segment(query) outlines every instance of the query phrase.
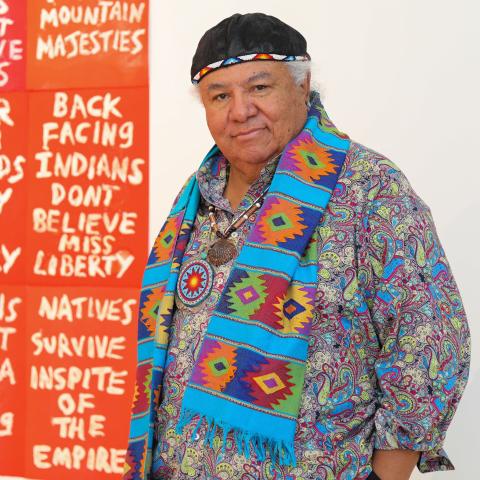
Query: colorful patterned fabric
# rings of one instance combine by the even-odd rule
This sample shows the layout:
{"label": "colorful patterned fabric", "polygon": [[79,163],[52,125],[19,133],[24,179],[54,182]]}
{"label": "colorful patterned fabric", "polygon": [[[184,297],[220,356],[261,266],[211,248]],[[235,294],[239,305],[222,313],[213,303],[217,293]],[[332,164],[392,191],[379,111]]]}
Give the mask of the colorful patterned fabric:
{"label": "colorful patterned fabric", "polygon": [[[193,307],[187,306],[176,295],[176,308],[171,328],[161,402],[157,412],[155,450],[152,471],[153,479],[198,480],[365,480],[371,469],[371,457],[374,448],[388,449],[401,448],[422,451],[419,467],[422,472],[452,469],[451,464],[442,449],[445,434],[459,401],[468,376],[469,348],[468,329],[460,297],[427,207],[418,197],[397,167],[381,155],[353,142],[321,224],[317,226],[311,246],[317,253],[318,273],[305,379],[295,437],[296,467],[275,465],[268,458],[264,461],[238,454],[232,433],[228,435],[224,451],[222,434],[215,435],[212,447],[203,445],[208,438],[208,426],[188,425],[182,435],[175,432],[181,409],[182,398],[204,340],[209,318],[216,306],[232,268],[232,263],[216,268],[214,284],[208,299]],[[207,203],[216,205],[220,228],[225,228],[235,215],[223,195],[227,170],[224,157],[213,157],[196,173],[202,198],[184,257],[184,264],[201,257],[210,240]],[[272,166],[268,166],[248,192],[240,207],[245,208],[269,183],[273,174]],[[252,224],[245,223],[234,239],[237,249],[242,249]],[[303,261],[315,258],[307,249]]]}
{"label": "colorful patterned fabric", "polygon": [[193,306],[197,305],[207,298],[211,290],[213,283],[213,278],[214,274],[212,266],[207,262],[201,259],[200,259],[188,265],[180,274],[177,286],[177,291],[183,302],[189,306]]}
{"label": "colorful patterned fabric", "polygon": [[204,67],[199,72],[195,74],[192,80],[192,84],[198,84],[203,77],[209,73],[219,68],[250,61],[260,61],[264,60],[273,61],[283,61],[287,62],[294,61],[309,61],[310,57],[307,55],[283,55],[272,53],[255,53],[251,54],[241,55],[234,57],[232,57],[214,62]]}
{"label": "colorful patterned fabric", "polygon": [[[238,451],[248,456],[251,448],[259,459],[268,458],[283,465],[295,465],[294,437],[301,397],[312,316],[304,315],[305,310],[311,310],[317,274],[316,265],[300,262],[328,203],[350,145],[346,137],[333,129],[316,96],[302,133],[291,141],[284,149],[264,203],[258,214],[254,227],[233,265],[232,271],[208,324],[207,336],[211,341],[204,341],[201,351],[183,398],[182,411],[177,428],[178,433],[195,418],[198,426],[208,423],[209,438],[213,439],[217,431],[221,431],[224,439],[232,431]],[[149,478],[153,440],[153,423],[159,400],[175,294],[180,265],[199,205],[200,195],[197,181],[193,177],[174,207],[152,250],[144,276],[140,312],[137,381],[135,390],[125,479]],[[219,151],[215,147],[205,158],[204,163]],[[271,311],[273,305],[279,321],[272,322]]]}

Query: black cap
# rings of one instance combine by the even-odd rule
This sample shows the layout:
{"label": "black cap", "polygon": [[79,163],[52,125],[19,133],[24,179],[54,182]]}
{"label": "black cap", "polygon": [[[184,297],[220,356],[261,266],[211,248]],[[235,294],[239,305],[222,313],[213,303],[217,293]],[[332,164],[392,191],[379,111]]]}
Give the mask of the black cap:
{"label": "black cap", "polygon": [[205,32],[200,40],[192,60],[191,77],[193,83],[198,83],[205,75],[218,68],[229,66],[243,61],[258,60],[275,60],[280,61],[309,60],[310,58],[307,52],[307,43],[304,37],[296,30],[275,17],[261,13],[239,14],[237,13],[223,20],[215,26]]}

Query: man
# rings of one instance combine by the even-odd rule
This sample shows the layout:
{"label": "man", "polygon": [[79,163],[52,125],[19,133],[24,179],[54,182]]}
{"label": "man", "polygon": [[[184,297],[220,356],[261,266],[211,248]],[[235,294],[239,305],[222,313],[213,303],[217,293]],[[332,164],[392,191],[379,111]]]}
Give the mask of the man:
{"label": "man", "polygon": [[137,380],[134,397],[130,437],[124,479],[362,479],[407,480],[416,463],[421,471],[453,469],[441,445],[467,380],[469,357],[468,330],[461,301],[428,211],[397,167],[381,155],[350,140],[328,118],[316,92],[310,91],[309,57],[303,35],[276,18],[260,14],[230,16],[204,34],[194,55],[191,74],[205,108],[208,126],[216,144],[182,190],[152,250],[145,273],[140,308]]}

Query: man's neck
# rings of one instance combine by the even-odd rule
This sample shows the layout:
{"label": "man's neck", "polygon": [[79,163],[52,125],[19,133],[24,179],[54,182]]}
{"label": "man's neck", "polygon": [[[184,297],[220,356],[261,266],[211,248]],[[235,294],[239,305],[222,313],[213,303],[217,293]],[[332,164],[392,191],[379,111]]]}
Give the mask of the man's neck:
{"label": "man's neck", "polygon": [[230,164],[230,171],[227,184],[225,189],[224,196],[228,199],[233,210],[236,211],[239,205],[252,184],[258,179],[263,168],[268,162],[261,164],[251,164],[243,165],[241,169],[238,168]]}

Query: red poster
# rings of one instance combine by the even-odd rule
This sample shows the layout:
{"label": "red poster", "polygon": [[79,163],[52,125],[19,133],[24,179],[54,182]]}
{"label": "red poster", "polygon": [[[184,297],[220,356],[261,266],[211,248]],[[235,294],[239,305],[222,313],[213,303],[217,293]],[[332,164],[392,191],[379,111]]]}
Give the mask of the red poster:
{"label": "red poster", "polygon": [[25,311],[25,288],[0,285],[0,475],[21,475],[24,471],[25,414],[26,409],[25,398],[25,322],[26,318]]}
{"label": "red poster", "polygon": [[29,89],[129,86],[147,86],[147,31],[148,17],[146,0],[55,0],[37,0],[29,5],[28,14],[28,64],[27,83]]}
{"label": "red poster", "polygon": [[63,91],[30,94],[30,155],[33,166],[29,170],[29,183],[36,186],[29,193],[29,220],[27,240],[27,276],[29,284],[44,285],[86,285],[139,286],[146,258],[148,222],[148,170],[146,161],[148,138],[147,126],[148,94],[147,89],[106,89],[100,90]]}
{"label": "red poster", "polygon": [[73,479],[86,480],[119,479],[123,470],[136,358],[136,323],[139,288],[148,250],[148,147],[147,0],[0,0],[0,479],[5,475],[40,480]]}
{"label": "red poster", "polygon": [[26,54],[26,47],[25,43],[26,35],[26,0],[0,0],[0,90],[21,90],[25,88]]}
{"label": "red poster", "polygon": [[27,93],[2,93],[0,97],[0,233],[0,284],[25,282],[25,221],[27,209],[26,193],[27,189],[25,174],[27,165],[26,157],[27,153],[26,135],[27,129]]}
{"label": "red poster", "polygon": [[122,473],[128,432],[129,412],[133,389],[131,367],[135,362],[136,317],[138,305],[138,290],[113,288],[32,288],[28,290],[29,302],[27,316],[27,373],[28,379],[26,420],[29,430],[26,442],[26,477],[46,480],[63,478],[85,480],[119,479]]}

